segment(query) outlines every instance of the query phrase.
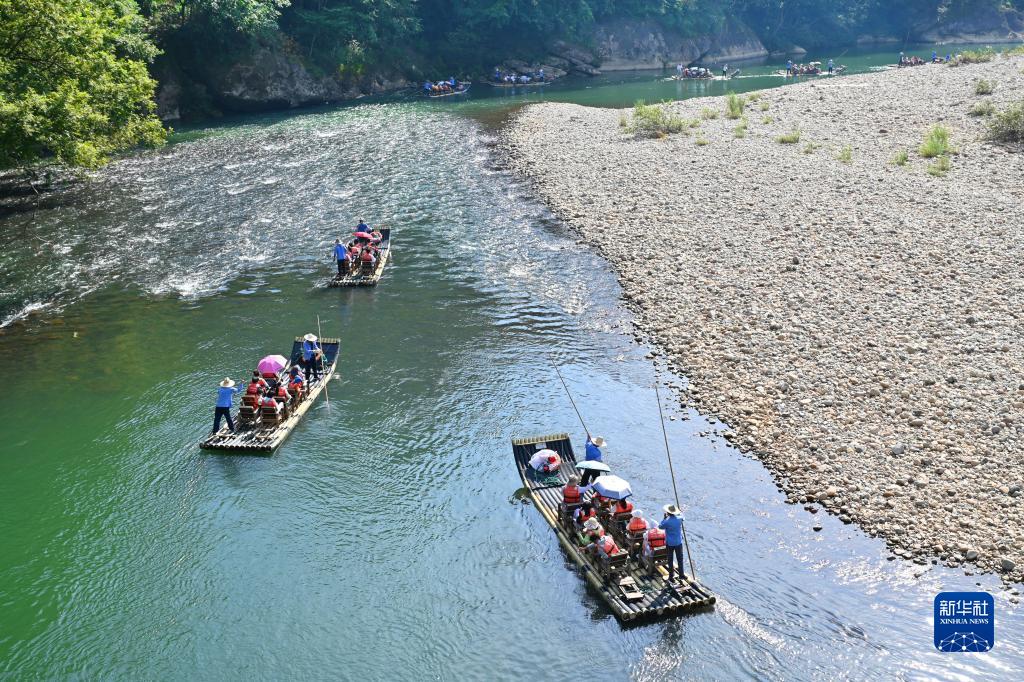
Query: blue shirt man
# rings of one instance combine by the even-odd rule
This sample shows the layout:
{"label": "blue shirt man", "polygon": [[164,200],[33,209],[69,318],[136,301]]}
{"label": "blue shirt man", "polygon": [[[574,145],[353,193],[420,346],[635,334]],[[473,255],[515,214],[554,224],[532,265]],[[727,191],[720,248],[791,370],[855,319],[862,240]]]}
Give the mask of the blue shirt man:
{"label": "blue shirt man", "polygon": [[365,224],[361,219],[356,230],[357,231],[359,231],[368,233],[371,231],[370,230],[369,226]]}
{"label": "blue shirt man", "polygon": [[336,243],[334,247],[334,253],[337,260],[341,261],[345,260],[349,260],[349,256],[348,251],[345,245],[340,243]]}
{"label": "blue shirt man", "polygon": [[233,403],[233,395],[239,391],[239,389],[232,386],[221,386],[218,390],[218,396],[216,404],[216,407],[225,408],[231,408]]}
{"label": "blue shirt man", "polygon": [[682,544],[682,522],[680,517],[674,515],[670,515],[660,522],[659,528],[665,531],[666,537],[666,545],[670,546],[677,546]]}
{"label": "blue shirt man", "polygon": [[234,394],[240,390],[235,387],[235,382],[229,378],[225,378],[219,385],[215,411],[214,425],[212,433],[217,433],[220,428],[220,422],[222,418],[226,419],[229,428],[233,433],[234,427],[230,413],[232,406]]}
{"label": "blue shirt man", "polygon": [[602,452],[599,446],[594,443],[593,441],[588,438],[585,449],[585,461],[602,461]]}
{"label": "blue shirt man", "polygon": [[308,340],[303,341],[302,352],[303,360],[307,362],[313,358],[316,351],[319,347],[317,342]]}

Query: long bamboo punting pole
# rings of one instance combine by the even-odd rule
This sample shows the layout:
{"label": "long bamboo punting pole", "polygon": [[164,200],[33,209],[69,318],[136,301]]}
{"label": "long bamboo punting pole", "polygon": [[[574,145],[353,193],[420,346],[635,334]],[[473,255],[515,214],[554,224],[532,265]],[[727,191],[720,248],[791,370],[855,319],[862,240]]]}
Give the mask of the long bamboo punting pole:
{"label": "long bamboo punting pole", "polygon": [[555,372],[558,377],[573,408],[577,415],[577,416],[587,435],[588,439],[591,439],[591,434],[587,428],[566,384],[556,365],[552,364]]}
{"label": "long bamboo punting pole", "polygon": [[[325,362],[324,355],[321,351],[320,359],[321,365],[321,376],[324,383],[324,389],[326,405],[329,407],[329,394],[327,389],[327,385],[329,377],[325,375]],[[322,336],[319,315],[317,315],[318,339]],[[339,345],[339,355],[340,353],[340,343]]]}
{"label": "long bamboo punting pole", "polygon": [[691,552],[689,546],[681,509],[676,480],[669,445],[658,385],[658,379],[656,376],[654,386],[657,400],[666,453],[672,482],[676,506],[680,511],[680,518],[683,537],[689,563],[691,567],[691,573],[695,581],[697,579]]}

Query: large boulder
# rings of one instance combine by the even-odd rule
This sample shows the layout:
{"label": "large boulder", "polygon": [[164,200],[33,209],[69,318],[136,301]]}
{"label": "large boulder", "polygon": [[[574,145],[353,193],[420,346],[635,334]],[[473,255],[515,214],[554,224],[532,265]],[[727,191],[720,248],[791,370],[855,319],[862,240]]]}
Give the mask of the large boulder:
{"label": "large boulder", "polygon": [[1024,40],[1024,12],[987,5],[981,7],[973,8],[962,16],[920,25],[915,32],[919,40],[926,42],[964,42],[973,43],[1008,42]]}

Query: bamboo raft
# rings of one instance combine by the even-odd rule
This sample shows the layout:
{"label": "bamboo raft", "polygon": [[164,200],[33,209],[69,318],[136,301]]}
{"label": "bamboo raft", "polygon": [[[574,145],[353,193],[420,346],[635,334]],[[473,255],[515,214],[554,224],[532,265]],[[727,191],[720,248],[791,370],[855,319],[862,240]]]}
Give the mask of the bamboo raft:
{"label": "bamboo raft", "polygon": [[[200,443],[200,448],[215,450],[230,451],[234,454],[269,454],[283,442],[309,409],[335,373],[340,346],[340,338],[322,338],[318,341],[323,352],[324,368],[322,376],[314,381],[307,383],[306,392],[299,403],[290,409],[287,416],[272,424],[263,425],[262,421],[243,422],[238,411],[232,415],[236,429],[233,433],[223,428],[216,434],[211,434]],[[290,364],[296,364],[301,357],[303,338],[297,337],[294,342],[290,357]],[[287,367],[283,372],[287,374]]]}
{"label": "bamboo raft", "polygon": [[437,98],[453,96],[467,94],[470,89],[470,83],[465,83],[464,86],[458,89],[447,92],[433,93],[425,93],[426,97],[431,98]]}
{"label": "bamboo raft", "polygon": [[328,287],[342,287],[375,286],[380,280],[390,255],[391,241],[391,228],[380,228],[381,240],[379,253],[376,263],[367,265],[362,263],[350,266],[350,272],[346,275],[337,275],[328,282]]}
{"label": "bamboo raft", "polygon": [[[686,612],[711,608],[716,598],[703,586],[688,576],[676,585],[667,584],[667,569],[659,561],[652,575],[644,566],[631,556],[626,561],[622,572],[611,578],[606,578],[595,560],[581,550],[575,538],[575,530],[564,526],[559,519],[559,506],[562,500],[562,487],[567,483],[569,475],[576,473],[574,456],[569,436],[564,434],[512,439],[514,457],[524,484],[537,508],[554,531],[566,553],[579,567],[587,581],[601,596],[620,621],[629,622],[674,616]],[[557,475],[538,475],[528,463],[539,446],[555,450],[563,462]]]}
{"label": "bamboo raft", "polygon": [[525,83],[511,83],[488,81],[485,82],[492,87],[501,88],[532,87],[547,86],[554,82],[553,80],[547,80],[543,81],[532,81]]}

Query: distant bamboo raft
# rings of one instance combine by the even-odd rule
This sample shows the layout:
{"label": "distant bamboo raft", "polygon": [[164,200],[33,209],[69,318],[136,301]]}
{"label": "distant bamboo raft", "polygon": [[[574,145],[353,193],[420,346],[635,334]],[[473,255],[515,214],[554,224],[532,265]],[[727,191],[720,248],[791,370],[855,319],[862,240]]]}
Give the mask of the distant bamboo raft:
{"label": "distant bamboo raft", "polygon": [[328,287],[346,287],[375,286],[381,278],[386,265],[389,259],[391,246],[391,228],[380,228],[381,242],[376,262],[371,264],[365,264],[361,262],[351,263],[348,275],[337,275],[328,282]]}
{"label": "distant bamboo raft", "polygon": [[[555,533],[569,557],[577,564],[588,582],[600,595],[619,619],[626,622],[668,617],[690,611],[711,608],[716,598],[702,585],[688,577],[675,586],[667,584],[667,571],[664,566],[658,565],[652,576],[641,564],[630,556],[621,574],[610,579],[603,576],[596,561],[582,551],[574,539],[559,520],[559,505],[562,500],[562,487],[567,483],[569,475],[576,474],[575,460],[568,434],[512,439],[513,453],[523,482],[536,506]],[[536,452],[537,444],[556,451],[563,461],[556,476],[541,476],[530,467],[529,460]],[[633,586],[622,588],[622,578],[631,578]]]}
{"label": "distant bamboo raft", "polygon": [[[204,449],[230,451],[234,454],[269,454],[283,442],[316,400],[335,373],[340,346],[340,338],[323,338],[318,341],[324,355],[324,365],[322,377],[314,381],[307,381],[304,395],[298,404],[290,408],[286,416],[275,423],[264,425],[261,421],[245,422],[237,411],[232,417],[235,424],[235,431],[231,432],[224,429],[205,438],[199,445]],[[294,342],[290,360],[291,364],[296,364],[301,356],[303,338],[297,337]]]}

